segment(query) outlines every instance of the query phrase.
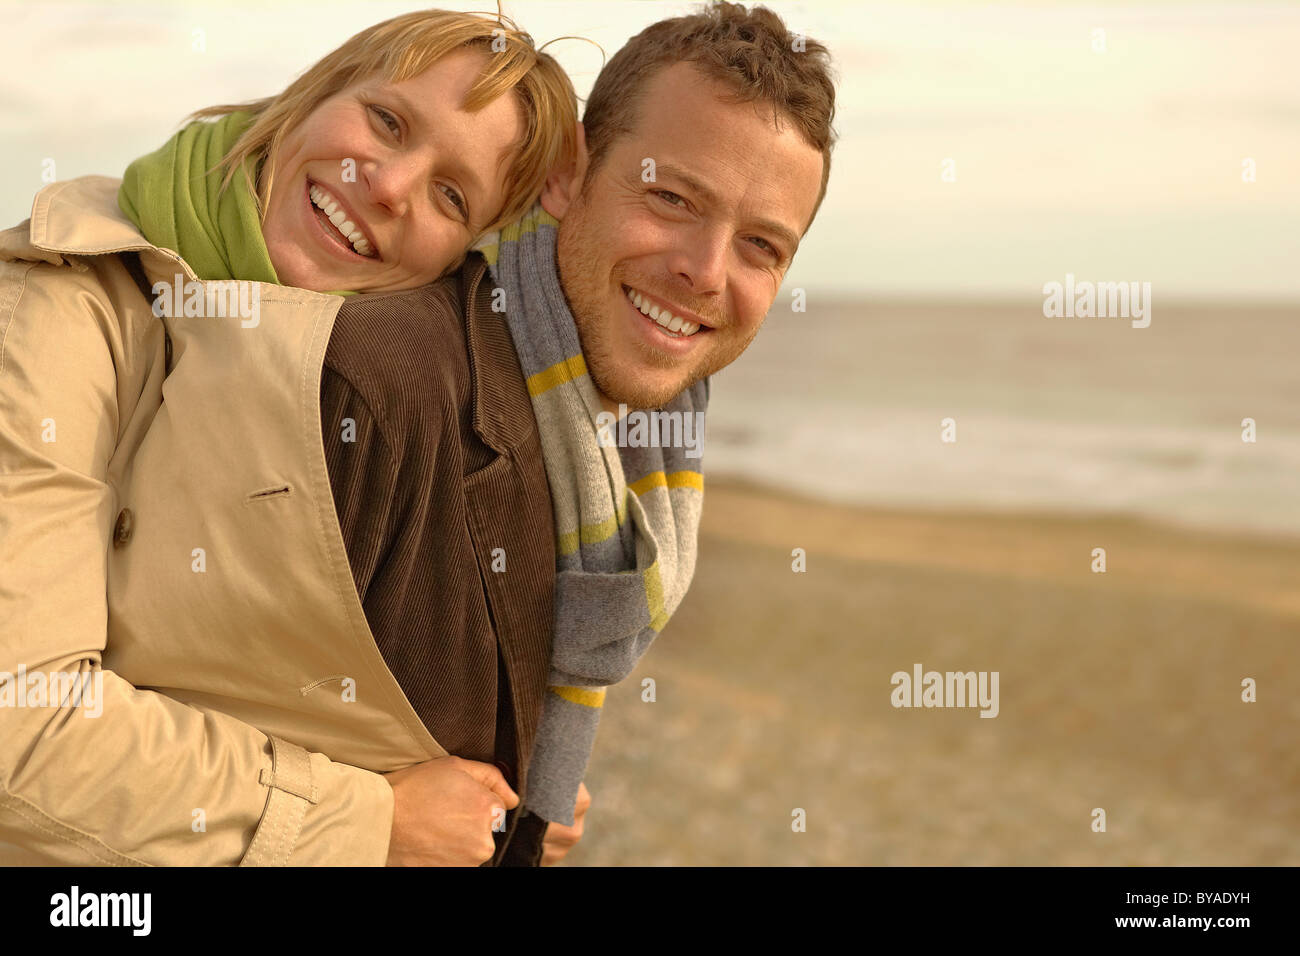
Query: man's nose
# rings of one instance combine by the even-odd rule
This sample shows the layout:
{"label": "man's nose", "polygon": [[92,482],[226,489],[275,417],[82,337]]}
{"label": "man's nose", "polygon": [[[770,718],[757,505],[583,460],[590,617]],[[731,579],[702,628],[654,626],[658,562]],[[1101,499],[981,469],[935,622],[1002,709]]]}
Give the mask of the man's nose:
{"label": "man's nose", "polygon": [[673,247],[667,263],[672,274],[686,283],[692,292],[699,295],[720,295],[725,288],[730,240],[729,234],[725,229],[702,223]]}

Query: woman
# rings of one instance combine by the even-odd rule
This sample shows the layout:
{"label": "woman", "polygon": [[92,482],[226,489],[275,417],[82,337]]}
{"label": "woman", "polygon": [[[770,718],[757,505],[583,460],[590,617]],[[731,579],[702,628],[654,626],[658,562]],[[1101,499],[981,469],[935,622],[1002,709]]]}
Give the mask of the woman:
{"label": "woman", "polygon": [[[117,180],[89,176],[41,190],[29,221],[0,234],[0,612],[5,634],[0,669],[0,804],[0,863],[158,864],[383,864],[396,852],[394,786],[382,776],[447,753],[422,723],[369,632],[336,510],[320,431],[323,367],[345,292],[352,302],[404,303],[458,266],[477,237],[515,218],[533,202],[549,169],[573,156],[574,95],[561,69],[507,22],[430,10],[398,17],[358,34],[270,101],[201,111],[217,122],[192,124]],[[499,804],[518,799],[490,765],[461,761]],[[478,862],[484,836],[449,834],[446,862]]]}

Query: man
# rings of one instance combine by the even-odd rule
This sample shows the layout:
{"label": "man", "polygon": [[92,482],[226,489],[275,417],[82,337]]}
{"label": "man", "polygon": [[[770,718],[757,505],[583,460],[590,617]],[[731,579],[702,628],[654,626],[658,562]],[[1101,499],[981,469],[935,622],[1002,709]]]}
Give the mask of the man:
{"label": "man", "polygon": [[[774,12],[722,2],[701,13],[657,22],[629,41],[599,74],[584,116],[585,141],[575,164],[552,173],[541,204],[559,225],[553,246],[539,243],[513,288],[492,245],[493,275],[476,256],[463,268],[459,293],[440,304],[441,314],[458,305],[468,316],[467,334],[441,322],[431,334],[448,345],[441,353],[463,366],[463,348],[497,356],[492,375],[514,380],[492,386],[498,402],[494,415],[471,401],[461,385],[459,433],[464,451],[432,456],[429,436],[377,439],[376,418],[388,417],[388,432],[419,415],[417,401],[398,414],[370,415],[369,407],[392,408],[389,342],[419,334],[411,316],[392,301],[344,305],[330,347],[321,402],[330,475],[354,571],[401,538],[406,556],[387,561],[382,572],[391,579],[384,614],[373,614],[366,570],[358,574],[358,587],[385,657],[435,737],[463,758],[452,801],[444,761],[434,760],[388,776],[396,799],[390,862],[443,863],[448,842],[468,838],[448,824],[447,805],[460,800],[474,806],[454,823],[482,835],[487,813],[537,801],[538,772],[528,773],[529,758],[544,752],[550,720],[553,739],[594,734],[594,718],[578,729],[584,707],[598,710],[600,693],[545,684],[538,635],[548,622],[554,549],[537,543],[565,508],[538,495],[543,456],[554,498],[559,492],[552,462],[564,456],[564,439],[536,438],[561,413],[544,403],[533,379],[569,369],[571,361],[533,361],[533,344],[518,345],[556,307],[538,289],[562,288],[561,323],[571,314],[586,365],[574,378],[588,378],[609,413],[666,407],[736,359],[755,337],[825,193],[833,138],[834,90],[824,46],[789,33]],[[429,587],[451,575],[447,534],[477,554],[486,593],[511,593],[491,606],[511,609],[515,619],[497,622],[502,653],[519,659],[491,673],[491,626],[455,612],[456,628],[441,627],[440,643],[417,663],[409,632],[437,626],[442,599]],[[496,863],[555,863],[580,839],[589,795],[579,786],[571,824],[563,822],[576,780],[555,784],[560,804],[545,817],[516,811],[497,843]],[[465,538],[460,508],[427,511],[390,532],[375,529],[369,501],[391,501],[406,516],[434,490],[464,474],[466,483],[495,469],[502,480],[494,526],[485,514]],[[464,681],[484,693],[422,692],[421,680],[455,663],[462,671],[469,643],[483,662]],[[502,422],[513,443],[484,449],[477,427],[485,417]],[[688,584],[694,556],[693,524],[687,556],[678,564],[678,601]],[[356,420],[367,437],[349,446],[339,439],[345,420]],[[527,420],[523,388],[513,361],[523,364],[537,422]],[[420,402],[435,406],[446,389],[431,379]],[[509,488],[522,483],[534,493],[514,496],[508,519],[502,514]],[[492,568],[485,551],[505,541],[502,567]],[[514,349],[497,314],[502,298],[514,337]],[[484,699],[498,703],[495,743]],[[439,728],[474,743],[458,750]],[[580,753],[566,764],[570,775],[586,766]],[[478,718],[466,719],[463,697],[479,709]],[[567,690],[584,696],[585,703],[562,702]],[[536,217],[521,232],[547,231]]]}

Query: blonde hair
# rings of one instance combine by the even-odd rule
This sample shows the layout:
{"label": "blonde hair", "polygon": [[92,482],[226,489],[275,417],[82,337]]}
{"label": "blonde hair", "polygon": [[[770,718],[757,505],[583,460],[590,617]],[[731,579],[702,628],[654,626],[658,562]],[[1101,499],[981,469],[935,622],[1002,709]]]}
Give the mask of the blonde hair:
{"label": "blonde hair", "polygon": [[[379,74],[392,84],[418,76],[446,55],[462,48],[481,48],[491,56],[482,75],[468,91],[464,108],[473,113],[512,89],[520,99],[527,125],[514,162],[507,174],[504,206],[499,216],[479,232],[484,234],[516,220],[534,203],[552,166],[573,161],[576,151],[577,100],[569,78],[554,59],[533,46],[533,40],[506,16],[430,10],[401,15],[362,30],[307,70],[279,95],[245,103],[211,106],[192,113],[190,119],[217,117],[241,110],[253,113],[256,119],[214,169],[225,169],[222,191],[241,167],[263,218],[275,171],[274,158],[281,143],[321,102],[351,86]],[[245,162],[250,157],[266,161],[258,185]]]}

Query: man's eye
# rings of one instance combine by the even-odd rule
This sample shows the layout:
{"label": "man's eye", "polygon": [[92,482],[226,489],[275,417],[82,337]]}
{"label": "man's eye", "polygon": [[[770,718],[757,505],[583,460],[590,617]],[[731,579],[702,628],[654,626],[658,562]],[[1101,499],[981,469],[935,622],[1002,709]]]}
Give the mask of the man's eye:
{"label": "man's eye", "polygon": [[370,109],[376,115],[388,126],[389,130],[395,134],[400,131],[400,125],[393,116],[392,114],[380,107],[371,105]]}
{"label": "man's eye", "polygon": [[768,242],[760,237],[750,237],[750,241],[758,245],[765,252],[771,255],[775,256],[779,255],[778,251]]}
{"label": "man's eye", "polygon": [[685,205],[685,200],[679,195],[670,191],[664,190],[656,190],[654,193],[670,205],[681,207]]}

